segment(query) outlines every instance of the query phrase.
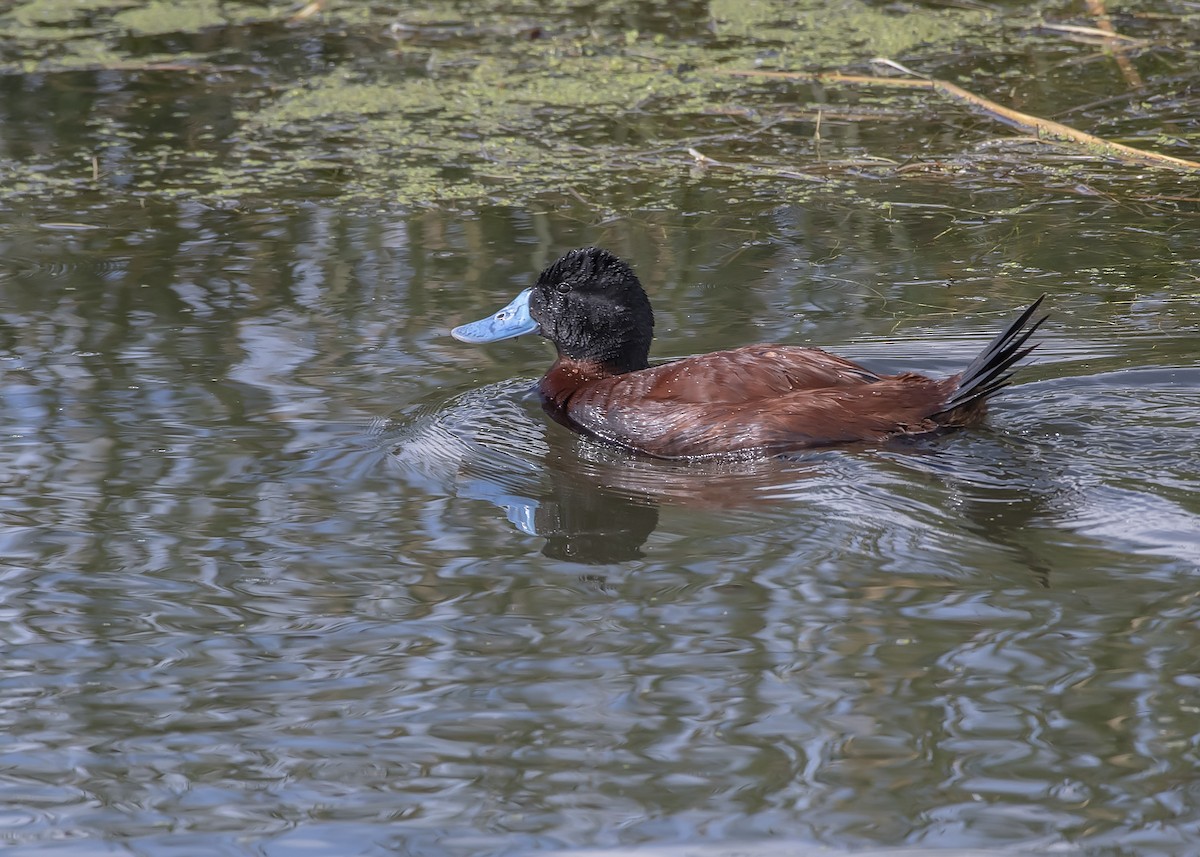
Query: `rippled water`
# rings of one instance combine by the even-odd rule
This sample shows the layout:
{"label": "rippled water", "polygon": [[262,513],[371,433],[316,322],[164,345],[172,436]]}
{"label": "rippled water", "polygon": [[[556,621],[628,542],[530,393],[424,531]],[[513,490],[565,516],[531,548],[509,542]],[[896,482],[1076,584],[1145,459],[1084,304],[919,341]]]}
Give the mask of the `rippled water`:
{"label": "rippled water", "polygon": [[1200,389],[1194,304],[1177,300],[1104,301],[1069,282],[1054,291],[1037,361],[996,405],[990,427],[904,447],[824,451],[787,460],[691,464],[643,459],[573,435],[545,418],[532,387],[549,354],[536,339],[471,349],[447,338],[448,326],[498,305],[558,249],[594,239],[623,250],[642,271],[660,307],[660,357],[760,338],[808,339],[881,368],[948,372],[963,364],[1032,290],[958,301],[945,284],[888,285],[925,262],[884,242],[861,245],[836,293],[813,286],[788,209],[743,218],[741,228],[773,237],[752,263],[737,262],[742,230],[666,225],[675,243],[710,247],[667,266],[637,222],[582,229],[557,220],[552,239],[537,236],[522,212],[494,211],[457,224],[427,215],[396,219],[323,211],[242,220],[214,211],[177,212],[200,237],[163,252],[121,249],[121,230],[45,230],[7,249],[4,280],[3,615],[3,836],[33,853],[477,854],[675,842],[748,843],[769,853],[803,853],[807,847],[1083,848],[1094,853],[1185,853],[1199,834],[1195,784],[1200,462],[1194,452]]}
{"label": "rippled water", "polygon": [[[437,210],[308,198],[303,188],[230,201],[136,191],[142,160],[103,184],[5,196],[0,230],[0,844],[33,855],[703,855],[1190,855],[1200,850],[1200,455],[1200,298],[1194,210],[1032,185],[1006,176],[864,178],[851,199],[833,188],[801,203],[751,191],[719,173],[670,174],[646,197],[673,196],[670,209],[550,203]],[[560,251],[595,242],[632,261],[655,302],[659,359],[766,340],[819,345],[884,371],[957,372],[1014,313],[1044,292],[1051,315],[1037,352],[981,429],[912,444],[832,450],[762,461],[653,461],[573,435],[544,415],[533,388],[551,353],[537,338],[473,348],[449,339],[448,328],[502,306]],[[141,133],[179,118],[161,105],[220,103],[232,72],[208,70],[171,84],[135,73],[9,74],[0,93],[0,167],[90,172],[79,143],[111,116]],[[924,126],[894,132],[919,149]],[[1143,196],[1155,179],[1126,177]],[[175,182],[188,170],[163,160]]]}

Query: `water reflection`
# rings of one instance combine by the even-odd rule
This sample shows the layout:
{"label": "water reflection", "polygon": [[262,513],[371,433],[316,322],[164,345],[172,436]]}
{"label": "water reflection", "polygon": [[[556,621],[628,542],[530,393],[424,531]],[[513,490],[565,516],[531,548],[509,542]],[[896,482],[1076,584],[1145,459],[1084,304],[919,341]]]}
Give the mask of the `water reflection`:
{"label": "water reflection", "polygon": [[[983,428],[925,440],[753,461],[670,462],[641,456],[575,434],[550,421],[541,411],[531,379],[484,386],[443,402],[434,394],[426,404],[395,416],[380,440],[391,445],[392,459],[405,479],[433,480],[426,490],[489,502],[519,531],[544,540],[541,550],[548,557],[582,563],[615,563],[646,557],[646,543],[658,525],[661,505],[726,513],[751,512],[759,521],[785,519],[801,503],[810,514],[819,509],[836,528],[882,512],[891,527],[931,526],[981,539],[1023,567],[1040,586],[1052,586],[1052,561],[1035,533],[1054,533],[1069,520],[1073,531],[1094,539],[1124,539],[1189,562],[1199,558],[1195,513],[1169,500],[1132,487],[1093,490],[1082,476],[1096,464],[1063,457],[1063,446],[1046,438],[1047,425],[1078,393],[1069,382],[1034,384],[1010,390],[994,423],[1009,424],[1008,430]],[[1146,469],[1158,459],[1174,464],[1183,445],[1147,435],[1126,438],[1120,423],[1128,419],[1108,398],[1124,399],[1130,383],[1140,383],[1139,401],[1147,401],[1149,385],[1162,376],[1194,402],[1200,382],[1193,369],[1167,375],[1125,372],[1086,380],[1097,422],[1072,422],[1068,431],[1088,445],[1103,433],[1109,456],[1125,443]],[[1165,406],[1158,411],[1170,420],[1175,412]],[[926,352],[937,351],[937,343],[925,340]],[[1155,477],[1172,484],[1166,471]]]}
{"label": "water reflection", "polygon": [[391,449],[391,460],[405,480],[435,483],[435,490],[456,492],[459,497],[487,501],[503,511],[508,521],[523,533],[545,539],[543,553],[550,557],[584,563],[620,562],[642,556],[641,547],[658,522],[656,504],[610,493],[595,485],[581,469],[562,465],[576,459],[556,431],[551,445],[544,422],[529,412],[537,397],[529,381],[501,383],[465,393],[446,403],[424,405],[392,416],[390,423],[381,428],[379,443]]}
{"label": "water reflection", "polygon": [[[615,563],[643,557],[645,543],[658,525],[660,504],[700,511],[751,512],[760,519],[787,516],[795,503],[826,510],[833,519],[851,523],[876,501],[872,514],[887,508],[897,518],[924,518],[944,527],[955,516],[965,528],[1017,557],[1047,586],[1050,571],[1020,536],[1031,526],[1050,521],[1067,488],[1059,468],[1047,467],[1038,445],[983,430],[938,438],[754,460],[664,461],[643,456],[575,434],[541,414],[533,382],[520,380],[484,386],[439,403],[435,395],[431,401],[396,414],[380,430],[379,443],[387,448],[401,477],[433,493],[446,492],[492,504],[521,532],[542,538],[545,556],[581,563]],[[921,478],[947,504],[945,509],[904,497]]]}
{"label": "water reflection", "polygon": [[[368,215],[331,208],[231,213],[182,202],[150,211],[113,209],[111,227],[70,231],[15,223],[0,263],[0,356],[4,371],[0,562],[5,687],[0,726],[18,742],[4,758],[5,841],[30,848],[76,830],[62,853],[94,853],[100,839],[203,853],[249,837],[272,855],[303,848],[463,855],[697,840],[764,841],[781,835],[827,847],[969,847],[1070,839],[1117,848],[1131,836],[1166,854],[1172,836],[1200,828],[1187,803],[1197,714],[1187,703],[1196,630],[1200,476],[1193,450],[1200,396],[1194,307],[1178,302],[1121,303],[1088,286],[1090,274],[1063,281],[1039,359],[997,403],[990,427],[904,448],[831,450],[782,461],[684,464],[646,459],[579,437],[546,419],[532,386],[548,355],[543,342],[464,350],[445,337],[446,327],[515,290],[561,248],[592,242],[620,247],[646,274],[663,311],[658,353],[668,357],[769,338],[823,345],[886,371],[954,372],[972,356],[994,323],[1050,275],[1042,269],[986,298],[938,277],[954,258],[915,212],[896,214],[910,247],[868,212],[855,253],[837,253],[838,202],[807,212],[773,203],[694,223],[667,212],[603,223],[526,211]],[[1148,274],[1147,289],[1177,289],[1166,265]],[[1005,251],[1030,258],[1020,236]]]}
{"label": "water reflection", "polygon": [[[339,4],[291,25],[281,4],[174,4],[168,16],[219,6],[213,23],[138,35],[116,17],[172,4],[23,2],[4,10],[0,98],[0,754],[0,844],[22,854],[416,855],[466,857],[607,848],[624,854],[987,853],[1190,854],[1200,837],[1195,650],[1200,647],[1200,401],[1194,187],[1150,171],[1010,155],[979,128],[893,110],[889,121],[810,120],[784,114],[881,103],[814,84],[740,87],[729,114],[687,114],[686,95],[710,66],[753,55],[768,65],[804,59],[775,39],[800,33],[788,3],[399,4],[401,18],[421,27],[449,15],[461,44],[385,34],[399,8]],[[997,404],[991,427],[911,448],[828,451],[789,461],[690,465],[641,459],[563,431],[542,414],[529,378],[549,361],[542,342],[463,350],[444,331],[509,298],[566,247],[608,245],[641,272],[660,316],[655,352],[668,357],[769,340],[823,345],[887,371],[956,372],[1009,312],[1046,290],[1055,316],[1039,358]],[[1178,3],[1115,22],[1156,43],[1137,57],[1150,87],[1126,111],[1106,54],[1039,41],[1017,51],[978,48],[978,27],[951,51],[913,48],[925,72],[1011,86],[1016,105],[1105,128],[1194,139],[1195,100],[1153,66],[1191,67],[1196,16]],[[274,130],[256,122],[265,108],[340,80],[393,96],[405,80],[446,88],[532,56],[595,69],[633,63],[648,88],[591,110],[524,104],[499,125],[469,123],[452,151],[407,107],[380,119],[335,103]],[[692,169],[682,145],[714,132],[713,157],[747,165],[883,153],[915,163],[803,189],[773,173]],[[456,201],[457,211],[392,204],[416,184],[453,194],[470,171],[494,187],[550,185],[514,208]],[[581,171],[548,181],[507,144],[524,139],[557,156],[579,144]],[[896,33],[927,18],[930,4],[885,4],[876,10]],[[689,53],[687,67],[660,68],[648,38]],[[987,12],[998,29],[1030,12],[1010,2]],[[955,152],[962,173],[928,161]]]}

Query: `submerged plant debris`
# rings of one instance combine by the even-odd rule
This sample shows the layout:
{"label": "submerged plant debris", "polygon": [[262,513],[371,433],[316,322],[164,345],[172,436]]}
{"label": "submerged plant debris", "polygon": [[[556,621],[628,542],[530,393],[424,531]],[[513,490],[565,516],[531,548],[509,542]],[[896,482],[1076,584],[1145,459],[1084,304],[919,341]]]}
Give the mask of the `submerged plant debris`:
{"label": "submerged plant debris", "polygon": [[[1132,38],[1120,43],[1083,44],[1041,24],[1080,22],[1073,7],[1045,2],[1012,9],[981,3],[945,5],[718,0],[708,3],[555,2],[535,6],[510,2],[430,3],[394,12],[364,2],[331,2],[301,18],[294,3],[28,0],[0,15],[5,38],[0,64],[31,95],[94,90],[68,137],[26,145],[17,138],[0,158],[0,181],[7,193],[92,192],[115,188],[129,194],[239,202],[259,195],[330,196],[380,205],[463,205],[560,199],[604,209],[663,206],[692,183],[721,183],[730,198],[794,199],[821,192],[854,193],[883,175],[918,181],[1026,182],[1076,193],[1106,193],[1108,184],[1136,179],[1143,197],[1191,199],[1187,181],[1015,136],[923,93],[740,78],[732,70],[765,69],[878,73],[873,57],[894,57],[925,74],[965,84],[1029,112],[1065,116],[1092,132],[1182,158],[1200,156],[1200,77],[1195,48],[1200,22],[1189,4],[1127,3],[1113,9],[1113,24]],[[1132,62],[1141,86],[1129,83]]]}

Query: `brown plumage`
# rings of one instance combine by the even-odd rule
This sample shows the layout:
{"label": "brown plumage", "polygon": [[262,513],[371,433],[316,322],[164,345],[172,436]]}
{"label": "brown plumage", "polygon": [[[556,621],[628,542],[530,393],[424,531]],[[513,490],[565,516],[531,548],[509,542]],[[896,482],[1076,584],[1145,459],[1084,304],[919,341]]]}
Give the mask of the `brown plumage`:
{"label": "brown plumage", "polygon": [[[1042,298],[999,334],[961,374],[938,380],[913,373],[882,375],[819,349],[780,345],[754,345],[682,359],[649,368],[647,361],[654,319],[643,289],[629,266],[605,251],[591,248],[568,252],[544,271],[536,284],[496,317],[455,329],[456,336],[467,341],[489,341],[536,330],[554,341],[559,356],[538,385],[547,409],[559,422],[613,443],[659,457],[674,458],[737,454],[769,454],[843,443],[884,441],[894,437],[920,435],[978,423],[985,415],[987,399],[1008,383],[1011,367],[1035,348],[1024,344],[1046,317],[1029,324]],[[501,316],[510,311],[523,314],[515,332]]]}

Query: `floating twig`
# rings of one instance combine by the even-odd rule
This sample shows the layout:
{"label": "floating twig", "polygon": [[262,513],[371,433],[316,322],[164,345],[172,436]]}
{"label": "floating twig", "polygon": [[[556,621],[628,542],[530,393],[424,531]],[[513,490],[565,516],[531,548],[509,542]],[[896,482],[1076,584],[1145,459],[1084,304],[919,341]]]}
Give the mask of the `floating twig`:
{"label": "floating twig", "polygon": [[1105,6],[1105,0],[1086,0],[1086,4],[1091,15],[1096,19],[1097,27],[1101,32],[1107,33],[1110,40],[1106,43],[1110,47],[1113,57],[1130,87],[1137,90],[1143,86],[1143,81],[1140,74],[1132,62],[1127,52],[1130,42],[1120,42],[1129,38],[1117,33]]}
{"label": "floating twig", "polygon": [[[200,74],[237,73],[251,71],[251,66],[235,65],[219,65],[208,63],[186,62],[165,62],[155,61],[147,62],[120,60],[112,62],[104,62],[58,66],[49,65],[38,72],[45,74],[73,74],[81,72],[128,72],[132,73],[153,72],[179,72]],[[15,73],[12,65],[0,64],[0,73]]]}
{"label": "floating twig", "polygon": [[754,173],[764,173],[784,178],[815,183],[824,183],[827,179],[774,166],[758,164],[738,164],[719,161],[708,156],[694,148],[688,147],[687,152],[700,167],[718,167]]}
{"label": "floating twig", "polygon": [[1081,36],[1091,40],[1100,40],[1106,42],[1120,42],[1127,46],[1140,46],[1148,44],[1146,40],[1136,37],[1127,36],[1117,33],[1110,28],[1106,29],[1102,27],[1090,27],[1078,25],[1041,23],[1037,25],[1037,29],[1069,35]]}
{"label": "floating twig", "polygon": [[323,11],[326,4],[326,0],[312,0],[288,18],[290,22],[295,23],[306,19]]}
{"label": "floating twig", "polygon": [[1200,163],[1108,141],[1058,122],[1045,119],[1008,108],[947,81],[919,77],[916,72],[888,59],[876,60],[913,76],[915,78],[890,78],[861,75],[753,70],[733,70],[724,72],[735,76],[755,77],[915,89],[927,89],[980,110],[998,120],[1028,133],[1040,140],[1071,144],[1099,154],[1131,163],[1200,172]]}
{"label": "floating twig", "polygon": [[694,148],[687,148],[688,154],[699,164],[703,166],[726,166],[725,164],[709,157],[700,152]]}

